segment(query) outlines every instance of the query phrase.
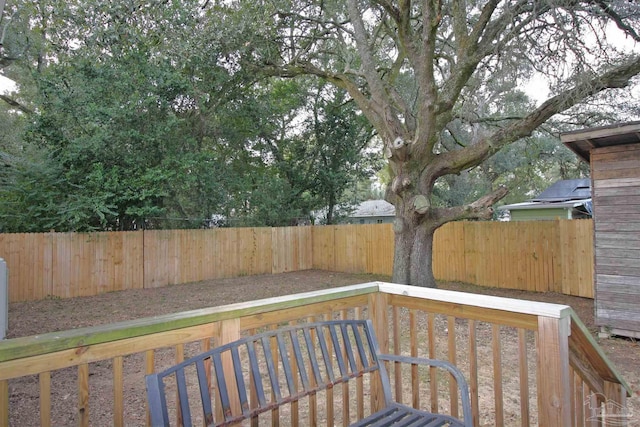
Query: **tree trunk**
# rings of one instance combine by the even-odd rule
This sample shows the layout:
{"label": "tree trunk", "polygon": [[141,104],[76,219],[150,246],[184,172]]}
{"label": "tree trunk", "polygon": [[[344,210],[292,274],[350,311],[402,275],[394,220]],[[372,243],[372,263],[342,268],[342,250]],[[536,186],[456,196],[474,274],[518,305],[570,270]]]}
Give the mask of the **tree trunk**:
{"label": "tree trunk", "polygon": [[423,221],[417,224],[408,221],[398,216],[394,225],[395,241],[394,261],[392,281],[396,283],[433,288],[437,287],[434,275],[432,269],[432,259],[433,239],[435,227],[427,221]]}

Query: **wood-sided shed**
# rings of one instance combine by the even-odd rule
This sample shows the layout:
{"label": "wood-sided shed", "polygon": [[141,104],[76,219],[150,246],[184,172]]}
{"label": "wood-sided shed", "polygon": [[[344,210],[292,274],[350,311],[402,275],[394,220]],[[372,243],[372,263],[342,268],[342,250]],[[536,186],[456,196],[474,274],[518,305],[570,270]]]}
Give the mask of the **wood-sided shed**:
{"label": "wood-sided shed", "polygon": [[640,122],[630,122],[615,125],[569,132],[561,135],[561,141],[582,159],[590,164],[592,185],[595,253],[595,323],[611,334],[640,338]]}

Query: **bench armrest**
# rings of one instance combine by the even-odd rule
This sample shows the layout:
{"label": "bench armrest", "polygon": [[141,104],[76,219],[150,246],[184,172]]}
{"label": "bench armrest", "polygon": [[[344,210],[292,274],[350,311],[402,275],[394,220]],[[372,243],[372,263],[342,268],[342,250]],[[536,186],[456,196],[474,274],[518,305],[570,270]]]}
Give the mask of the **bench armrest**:
{"label": "bench armrest", "polygon": [[473,424],[471,409],[471,405],[468,384],[461,370],[454,365],[447,361],[442,360],[387,354],[378,354],[378,359],[381,361],[398,362],[419,365],[426,365],[445,369],[455,378],[461,396],[464,420],[464,424],[471,427]]}

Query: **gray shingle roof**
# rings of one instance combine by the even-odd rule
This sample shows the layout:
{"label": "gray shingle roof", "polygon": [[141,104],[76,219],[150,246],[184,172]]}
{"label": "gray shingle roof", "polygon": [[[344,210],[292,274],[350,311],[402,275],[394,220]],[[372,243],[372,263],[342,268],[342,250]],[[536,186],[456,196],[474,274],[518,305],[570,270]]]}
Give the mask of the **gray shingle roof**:
{"label": "gray shingle roof", "polygon": [[388,216],[395,216],[395,207],[391,204],[383,200],[370,200],[368,201],[362,202],[350,216],[351,217],[365,217]]}
{"label": "gray shingle roof", "polygon": [[588,179],[582,179],[562,180],[555,183],[531,200],[535,202],[555,202],[577,200],[586,199],[591,197],[591,181]]}

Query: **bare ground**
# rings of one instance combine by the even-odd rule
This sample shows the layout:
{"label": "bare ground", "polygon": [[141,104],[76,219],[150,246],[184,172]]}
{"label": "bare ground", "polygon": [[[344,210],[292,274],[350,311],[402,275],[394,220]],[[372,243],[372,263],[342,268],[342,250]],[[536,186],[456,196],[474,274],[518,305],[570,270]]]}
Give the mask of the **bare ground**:
{"label": "bare ground", "polygon": [[[9,338],[97,325],[151,316],[276,296],[379,280],[390,280],[384,276],[345,274],[312,270],[278,275],[250,276],[171,286],[155,289],[134,290],[110,293],[91,297],[67,299],[50,299],[34,302],[12,303],[9,310]],[[620,338],[597,339],[604,350],[634,391],[634,395],[629,399],[628,408],[632,416],[629,426],[640,426],[640,345],[637,341]],[[593,333],[597,331],[593,317],[593,300],[552,293],[532,293],[523,291],[486,288],[457,283],[441,283],[440,288],[570,305]],[[10,386],[12,424],[23,425],[20,414],[30,412],[38,407],[33,396],[24,395]],[[142,414],[127,414],[130,425],[137,425]],[[137,390],[125,389],[125,400],[130,400],[126,393],[139,394]],[[52,414],[55,418],[58,408],[52,407]],[[131,400],[139,399],[139,396],[129,396]],[[100,408],[100,402],[96,405],[91,406]],[[105,363],[104,369],[110,369]]]}

